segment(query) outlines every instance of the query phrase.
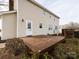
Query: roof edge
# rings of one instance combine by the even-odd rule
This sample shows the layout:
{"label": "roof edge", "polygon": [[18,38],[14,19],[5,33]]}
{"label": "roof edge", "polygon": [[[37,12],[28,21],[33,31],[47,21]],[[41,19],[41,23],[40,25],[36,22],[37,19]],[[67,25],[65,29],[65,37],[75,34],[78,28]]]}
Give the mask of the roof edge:
{"label": "roof edge", "polygon": [[1,15],[13,13],[14,13],[18,12],[14,10],[15,11],[1,11],[0,14]]}

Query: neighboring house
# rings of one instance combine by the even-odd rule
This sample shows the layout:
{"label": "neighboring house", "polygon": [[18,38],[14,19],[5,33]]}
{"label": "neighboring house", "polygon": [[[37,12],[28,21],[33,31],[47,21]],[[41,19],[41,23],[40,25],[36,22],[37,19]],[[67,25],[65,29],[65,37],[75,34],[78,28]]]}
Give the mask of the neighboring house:
{"label": "neighboring house", "polygon": [[59,25],[59,17],[44,7],[40,5],[40,4],[33,0],[9,0],[9,10],[11,11],[2,12],[0,13],[0,17],[2,20],[2,40],[5,39],[13,38],[18,37],[16,38],[21,37],[23,37],[31,35],[33,36],[40,35],[55,34],[59,33],[59,29],[58,31]]}
{"label": "neighboring house", "polygon": [[68,23],[70,24],[63,25],[62,28],[62,35],[66,36],[67,37],[79,37],[79,24],[77,23]]}

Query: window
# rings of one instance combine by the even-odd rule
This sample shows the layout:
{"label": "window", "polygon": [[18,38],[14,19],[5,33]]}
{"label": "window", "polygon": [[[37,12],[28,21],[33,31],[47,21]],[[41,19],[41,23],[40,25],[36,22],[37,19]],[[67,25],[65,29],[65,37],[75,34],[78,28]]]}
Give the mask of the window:
{"label": "window", "polygon": [[59,27],[55,26],[55,30],[59,29],[57,28]]}
{"label": "window", "polygon": [[51,19],[51,16],[50,17]]}
{"label": "window", "polygon": [[31,29],[31,23],[29,21],[28,25],[28,29]]}
{"label": "window", "polygon": [[54,16],[54,20],[55,22],[55,18]]}
{"label": "window", "polygon": [[45,17],[45,12],[43,14]]}
{"label": "window", "polygon": [[49,30],[52,30],[52,25],[49,25]]}
{"label": "window", "polygon": [[55,30],[53,30],[54,35],[55,34]]}
{"label": "window", "polygon": [[39,28],[42,28],[42,24],[41,25],[40,23]]}
{"label": "window", "polygon": [[40,13],[42,15],[40,16],[45,16],[45,11],[44,11]]}
{"label": "window", "polygon": [[51,26],[50,28],[49,26],[49,30],[52,30]]}

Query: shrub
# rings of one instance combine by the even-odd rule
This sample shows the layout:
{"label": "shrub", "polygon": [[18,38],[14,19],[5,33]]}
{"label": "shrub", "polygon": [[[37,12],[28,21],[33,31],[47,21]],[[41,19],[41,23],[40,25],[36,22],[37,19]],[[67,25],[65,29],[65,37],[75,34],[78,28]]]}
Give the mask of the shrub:
{"label": "shrub", "polygon": [[27,53],[27,48],[24,43],[23,40],[22,40],[18,38],[13,38],[15,39],[10,39],[6,41],[6,49],[10,51],[8,52],[14,54],[14,56],[20,55],[22,53]]}
{"label": "shrub", "polygon": [[44,55],[44,59],[51,59],[51,57],[48,53],[47,51]]}
{"label": "shrub", "polygon": [[63,43],[61,42],[56,45],[55,46],[53,50],[52,54],[54,57],[54,59],[78,59],[79,57],[79,39],[73,38],[68,38],[64,40],[67,42]]}

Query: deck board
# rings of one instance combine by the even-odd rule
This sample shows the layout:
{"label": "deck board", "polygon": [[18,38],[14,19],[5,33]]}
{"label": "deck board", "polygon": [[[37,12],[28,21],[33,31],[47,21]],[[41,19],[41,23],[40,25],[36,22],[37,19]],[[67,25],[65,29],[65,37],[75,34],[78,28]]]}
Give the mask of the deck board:
{"label": "deck board", "polygon": [[5,48],[5,43],[0,43],[0,49],[3,48]]}
{"label": "deck board", "polygon": [[60,36],[48,36],[46,37],[28,37],[22,38],[25,44],[34,52],[38,51],[39,52],[40,52],[45,49],[46,49],[51,46],[52,46],[61,41],[66,37]]}

